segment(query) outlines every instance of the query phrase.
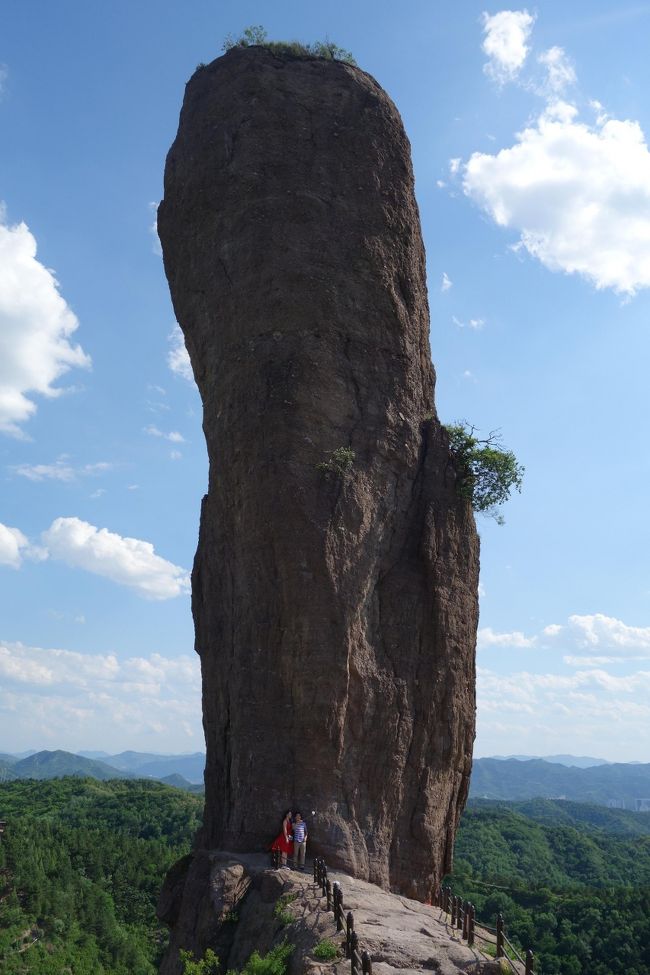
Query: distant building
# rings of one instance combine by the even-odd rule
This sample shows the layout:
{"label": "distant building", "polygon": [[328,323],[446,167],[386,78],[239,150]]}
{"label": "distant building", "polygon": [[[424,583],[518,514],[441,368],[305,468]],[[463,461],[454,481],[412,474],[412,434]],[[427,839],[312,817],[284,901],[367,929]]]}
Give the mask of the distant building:
{"label": "distant building", "polygon": [[640,812],[650,812],[650,799],[634,799],[634,805],[635,811]]}

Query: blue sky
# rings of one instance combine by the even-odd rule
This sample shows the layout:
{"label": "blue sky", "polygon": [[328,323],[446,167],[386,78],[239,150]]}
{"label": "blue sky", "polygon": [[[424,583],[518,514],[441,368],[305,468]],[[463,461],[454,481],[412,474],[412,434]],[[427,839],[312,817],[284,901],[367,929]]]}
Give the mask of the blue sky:
{"label": "blue sky", "polygon": [[152,0],[54,4],[33,0],[7,13],[0,42],[0,201],[0,711],[0,752],[44,747],[192,751],[202,747],[198,661],[194,655],[188,584],[207,469],[199,400],[175,325],[154,228],[166,152],[174,136],[185,83],[197,64],[218,57],[224,36],[263,23],[272,38],[331,39],[349,50],[394,98],[410,136],[428,262],[432,354],[438,377],[437,408],[443,421],[466,419],[486,432],[498,428],[526,468],[524,491],[507,505],[505,526],[481,519],[482,554],[477,755],[568,752],[650,762],[650,533],[647,515],[650,208],[648,4],[544,2],[529,8],[422,2],[273,3]]}

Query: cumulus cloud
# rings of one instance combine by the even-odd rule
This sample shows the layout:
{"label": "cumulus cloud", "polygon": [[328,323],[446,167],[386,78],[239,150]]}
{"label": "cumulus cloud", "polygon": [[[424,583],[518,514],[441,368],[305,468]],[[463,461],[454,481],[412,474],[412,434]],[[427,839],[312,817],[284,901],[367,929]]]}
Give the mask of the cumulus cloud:
{"label": "cumulus cloud", "polygon": [[483,754],[508,753],[512,751],[512,741],[518,741],[518,750],[532,754],[565,752],[567,740],[571,742],[571,751],[576,754],[587,753],[619,761],[639,760],[650,748],[650,671],[638,671],[623,677],[614,676],[599,668],[584,669],[568,675],[522,671],[505,676],[480,667],[477,684],[478,710],[478,753]]}
{"label": "cumulus cloud", "polygon": [[491,627],[484,627],[478,631],[477,637],[479,646],[496,646],[505,647],[526,648],[534,646],[537,641],[537,637],[526,637],[521,631],[503,632],[495,632]]}
{"label": "cumulus cloud", "polygon": [[169,367],[173,373],[190,382],[194,381],[193,373],[188,353],[186,348],[183,333],[177,324],[169,335],[170,349],[167,356],[167,362]]}
{"label": "cumulus cloud", "polygon": [[446,272],[443,272],[440,291],[444,293],[452,288],[453,282],[449,278]]}
{"label": "cumulus cloud", "polygon": [[553,103],[535,123],[518,134],[515,144],[493,155],[475,152],[463,169],[463,191],[492,217],[496,224],[519,233],[517,246],[538,259],[550,270],[582,275],[599,289],[608,288],[630,295],[650,285],[650,153],[638,122],[603,119],[592,125],[576,120],[577,109],[563,102]]}
{"label": "cumulus cloud", "polygon": [[558,96],[568,87],[576,83],[576,75],[573,67],[563,48],[557,46],[553,46],[540,54],[537,59],[544,69],[546,74],[540,93],[554,96]]}
{"label": "cumulus cloud", "polygon": [[24,436],[21,426],[37,411],[33,394],[53,398],[62,391],[52,384],[72,367],[89,368],[90,360],[79,345],[72,344],[71,337],[79,325],[78,320],[61,295],[54,273],[38,261],[36,241],[24,222],[10,227],[4,219],[4,208],[0,207],[0,432],[17,437]]}
{"label": "cumulus cloud", "polygon": [[650,658],[650,627],[639,627],[627,625],[623,621],[601,614],[591,615],[573,615],[569,617],[568,623],[580,643],[589,647],[605,647],[609,649],[636,650],[644,651]]}
{"label": "cumulus cloud", "polygon": [[485,72],[496,81],[501,84],[514,80],[522,69],[529,52],[528,42],[535,19],[527,10],[503,10],[491,16],[484,12],[482,17],[484,36],[482,48],[488,59],[484,67]]}
{"label": "cumulus cloud", "polygon": [[59,517],[42,536],[42,541],[50,557],[109,579],[114,582],[131,588],[144,597],[156,600],[164,600],[189,592],[189,575],[186,570],[157,555],[151,543],[134,538],[124,537],[105,528],[100,529],[76,517]]}
{"label": "cumulus cloud", "polygon": [[150,425],[144,428],[145,433],[151,436],[164,439],[174,443],[181,443],[185,442],[183,436],[177,431],[166,432],[162,431],[154,425]]}
{"label": "cumulus cloud", "polygon": [[[499,633],[487,626],[478,631],[478,642],[480,647],[525,647],[538,646],[571,652],[562,657],[569,666],[588,666],[632,660],[650,659],[650,627],[631,626],[621,620],[600,613],[569,616],[565,625],[550,624],[542,628],[539,633],[528,637],[519,631]],[[589,650],[588,656],[576,652]],[[601,652],[594,656],[594,650]]]}
{"label": "cumulus cloud", "polygon": [[0,522],[0,565],[15,568],[19,568],[22,562],[23,557],[29,548],[29,541],[19,529],[6,526]]}
{"label": "cumulus cloud", "polygon": [[[89,747],[102,747],[110,740],[118,750],[148,741],[156,750],[179,751],[180,737],[189,746],[198,749],[202,744],[200,721],[200,669],[197,655],[187,653],[170,659],[157,653],[123,659],[112,653],[102,654],[82,653],[61,649],[47,649],[0,641],[0,733],[3,741],[13,740],[15,749],[31,746],[34,741],[74,750],[82,740]],[[115,741],[115,734],[125,736]]]}
{"label": "cumulus cloud", "polygon": [[500,82],[515,81],[545,99],[547,105],[537,118],[516,135],[512,145],[495,153],[474,152],[467,162],[455,160],[451,172],[462,177],[463,191],[498,225],[517,234],[511,249],[530,254],[550,270],[583,276],[598,289],[610,288],[629,297],[650,284],[650,155],[644,134],[637,120],[610,118],[596,99],[588,103],[596,113],[595,121],[581,121],[576,105],[565,99],[565,91],[578,83],[574,68],[563,47],[551,46],[538,55],[536,62],[543,72],[542,80],[519,75],[526,59],[534,18],[525,11],[502,11],[490,17],[484,13],[484,50],[490,57],[486,70]]}

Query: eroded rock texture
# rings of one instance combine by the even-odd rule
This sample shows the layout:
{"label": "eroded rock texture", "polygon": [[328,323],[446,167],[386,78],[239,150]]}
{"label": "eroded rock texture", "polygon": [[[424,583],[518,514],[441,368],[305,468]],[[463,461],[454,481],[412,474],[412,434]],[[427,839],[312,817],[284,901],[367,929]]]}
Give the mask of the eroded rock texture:
{"label": "eroded rock texture", "polygon": [[[280,57],[258,47],[232,51],[196,73],[187,86],[178,134],[168,157],[158,225],[171,292],[203,401],[210,472],[193,575],[193,612],[203,677],[203,711],[207,748],[205,822],[197,847],[235,851],[263,849],[273,837],[284,809],[298,802],[310,821],[311,849],[357,877],[424,899],[450,866],[453,838],[467,792],[474,732],[474,653],[477,618],[478,544],[470,505],[458,498],[444,433],[435,415],[424,258],[408,143],[398,112],[374,79],[349,65],[317,59]],[[317,470],[342,445],[354,450],[354,464],[344,477]]]}

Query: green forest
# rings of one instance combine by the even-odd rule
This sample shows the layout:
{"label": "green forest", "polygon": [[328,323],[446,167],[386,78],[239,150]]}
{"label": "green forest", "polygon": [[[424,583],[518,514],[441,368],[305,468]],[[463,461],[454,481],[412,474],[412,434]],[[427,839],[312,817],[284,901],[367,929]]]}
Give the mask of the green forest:
{"label": "green forest", "polygon": [[191,838],[199,823],[203,799],[156,782],[67,778],[47,781],[23,780],[0,784],[0,818],[8,823],[0,844],[0,969],[4,975],[50,975],[67,972],[77,975],[154,975],[168,936],[165,928],[155,918],[155,905],[164,875],[171,864],[189,850]]}
{"label": "green forest", "polygon": [[535,972],[541,975],[647,975],[650,971],[650,815],[556,800],[534,800],[518,803],[473,801],[464,814],[456,844],[454,874],[447,881],[454,892],[475,904],[477,918],[493,925],[498,912],[505,918],[507,937],[520,948],[532,947],[536,957]]}
{"label": "green forest", "polygon": [[[187,852],[200,819],[203,798],[153,781],[69,778],[44,781],[20,780],[0,784],[0,818],[8,823],[0,844],[0,969],[4,975],[154,975],[167,941],[167,931],[155,918],[155,903],[168,866]],[[510,802],[472,801],[464,814],[456,843],[455,872],[448,880],[454,892],[475,903],[478,919],[492,925],[499,911],[505,918],[508,937],[520,948],[534,948],[537,975],[647,975],[650,971],[650,815],[557,800]]]}

